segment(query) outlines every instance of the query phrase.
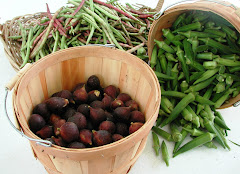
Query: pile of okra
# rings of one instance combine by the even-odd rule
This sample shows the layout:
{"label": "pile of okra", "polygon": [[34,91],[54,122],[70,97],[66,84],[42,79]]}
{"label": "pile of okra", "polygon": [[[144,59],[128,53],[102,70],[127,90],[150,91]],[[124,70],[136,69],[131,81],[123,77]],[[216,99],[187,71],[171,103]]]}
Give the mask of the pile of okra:
{"label": "pile of okra", "polygon": [[[152,128],[154,148],[158,156],[160,149],[158,135],[168,141],[175,143],[173,153],[173,157],[196,147],[203,145],[210,148],[217,148],[216,142],[225,149],[230,149],[226,140],[227,132],[230,128],[226,124],[221,114],[216,110],[231,97],[236,97],[240,91],[240,63],[239,59],[240,51],[240,39],[239,34],[233,26],[225,19],[213,13],[200,11],[195,10],[183,13],[177,17],[170,28],[166,28],[162,29],[162,40],[155,40],[155,45],[152,52],[150,64],[158,78],[161,88],[161,103],[158,118],[154,127]],[[169,154],[164,140],[162,146],[162,157],[168,166]],[[183,141],[189,134],[192,139],[183,145]],[[167,125],[171,128],[168,131],[161,129]]]}

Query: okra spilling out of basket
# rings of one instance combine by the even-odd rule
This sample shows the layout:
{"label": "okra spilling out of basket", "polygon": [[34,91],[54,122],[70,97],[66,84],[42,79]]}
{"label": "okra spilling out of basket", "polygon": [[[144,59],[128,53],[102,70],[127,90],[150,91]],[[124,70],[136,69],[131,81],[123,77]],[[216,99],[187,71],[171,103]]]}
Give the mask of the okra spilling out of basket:
{"label": "okra spilling out of basket", "polygon": [[101,146],[107,144],[117,141],[135,132],[145,124],[145,115],[140,111],[139,104],[126,93],[121,93],[119,88],[113,85],[109,85],[104,88],[101,87],[99,77],[93,75],[88,78],[86,83],[77,84],[73,91],[64,90],[54,93],[50,98],[35,106],[28,122],[31,130],[37,135],[43,139],[51,141],[54,144],[65,147],[74,148],[85,148]]}
{"label": "okra spilling out of basket", "polygon": [[20,46],[21,46],[19,54],[22,59],[21,68],[28,62],[34,62],[47,55],[56,51],[67,48],[92,44],[114,44],[118,49],[125,50],[136,55],[142,59],[149,59],[146,54],[147,46],[146,46],[148,34],[155,12],[148,7],[141,5],[130,5],[128,2],[125,6],[116,1],[103,2],[99,0],[83,0],[79,1],[75,0],[70,0],[67,2],[71,5],[63,7],[56,11],[53,16],[47,4],[47,12],[42,14],[38,20],[28,21],[27,26],[24,22],[18,21],[21,34],[5,38],[11,41],[17,41]]}
{"label": "okra spilling out of basket", "polygon": [[[230,128],[226,124],[220,113],[216,110],[225,103],[227,103],[229,98],[238,96],[240,89],[240,36],[234,27],[227,21],[221,17],[211,12],[194,11],[191,11],[180,14],[170,28],[162,28],[162,40],[155,40],[155,45],[153,49],[150,64],[159,80],[161,87],[161,92],[162,96],[159,114],[156,124],[152,130],[164,139],[175,143],[173,154],[174,157],[193,148],[203,145],[210,148],[217,148],[215,144],[216,143],[230,150],[226,140],[227,132]],[[156,154],[159,154],[159,141],[154,133],[153,137],[154,147]],[[189,134],[193,139],[189,142],[183,145],[182,143]],[[170,125],[170,132],[160,129],[166,125]],[[165,155],[164,159],[169,159]]]}

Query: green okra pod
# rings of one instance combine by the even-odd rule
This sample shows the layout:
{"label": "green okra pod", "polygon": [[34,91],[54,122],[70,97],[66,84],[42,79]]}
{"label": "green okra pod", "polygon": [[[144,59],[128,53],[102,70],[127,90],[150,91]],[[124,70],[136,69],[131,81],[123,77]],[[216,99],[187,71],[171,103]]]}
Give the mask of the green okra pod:
{"label": "green okra pod", "polygon": [[227,130],[231,130],[230,129],[223,120],[222,121],[219,117],[215,117],[214,122],[216,124],[220,127]]}
{"label": "green okra pod", "polygon": [[196,114],[199,115],[201,111],[205,108],[204,104],[199,104],[201,103],[197,104],[197,109]]}
{"label": "green okra pod", "polygon": [[174,58],[173,54],[169,53],[165,53],[165,55],[168,60],[169,61],[178,62],[178,60]]}
{"label": "green okra pod", "polygon": [[214,106],[216,107],[214,108],[218,108],[229,98],[230,94],[232,94],[233,91],[237,89],[235,88],[233,89],[228,89],[225,93],[224,95],[223,95],[216,101]]}
{"label": "green okra pod", "polygon": [[152,131],[153,142],[153,146],[156,156],[159,156],[160,146],[160,144],[158,136],[156,133]]}
{"label": "green okra pod", "polygon": [[[175,143],[173,153],[175,153],[178,149],[187,136],[188,134],[188,132],[186,130],[182,129],[181,131],[182,137],[181,141]],[[187,124],[183,127],[190,129],[191,129],[192,126],[189,124]]]}
{"label": "green okra pod", "polygon": [[200,127],[200,123],[199,118],[196,114],[194,110],[193,110],[191,106],[187,105],[186,108],[192,115],[192,121],[191,121],[195,126],[196,124],[197,129],[198,128]]}
{"label": "green okra pod", "polygon": [[202,145],[208,142],[212,141],[212,140],[215,136],[216,135],[208,132],[207,133],[203,133],[205,134],[199,136],[195,138],[189,142],[187,143],[183,146],[176,152],[174,153],[173,157],[175,157],[180,154],[190,150],[194,148]]}
{"label": "green okra pod", "polygon": [[204,38],[208,37],[213,38],[219,37],[219,36],[212,34],[203,32],[193,31],[189,31],[185,32],[178,32],[178,34],[180,34],[188,38],[195,37]]}
{"label": "green okra pod", "polygon": [[214,76],[210,78],[197,84],[193,86],[190,86],[188,90],[184,91],[184,93],[192,92],[196,92],[201,90],[209,86],[216,77],[217,76]]}
{"label": "green okra pod", "polygon": [[207,51],[209,48],[209,46],[207,45],[199,45],[196,49],[196,53],[203,52]]}
{"label": "green okra pod", "polygon": [[181,114],[186,121],[192,121],[193,116],[192,113],[191,113],[185,108],[184,108],[181,113]]}
{"label": "green okra pod", "polygon": [[175,89],[176,88],[178,83],[178,78],[177,80],[178,76],[178,72],[179,74],[178,67],[178,63],[176,63],[172,69],[171,71],[171,75],[174,79],[172,81],[172,89]]}
{"label": "green okra pod", "polygon": [[187,83],[189,83],[190,80],[188,67],[186,63],[186,61],[184,57],[184,53],[182,49],[181,50],[180,46],[177,46],[177,50],[176,54],[180,62],[181,62],[182,70],[184,73]]}
{"label": "green okra pod", "polygon": [[183,41],[183,45],[186,58],[187,58],[191,61],[195,60],[194,59],[194,54],[192,48],[191,43],[186,40],[188,39],[184,39]]}
{"label": "green okra pod", "polygon": [[198,53],[196,56],[196,58],[200,59],[209,60],[213,60],[216,56],[211,52],[205,52],[203,53]]}
{"label": "green okra pod", "polygon": [[186,13],[181,13],[183,14],[179,15],[177,19],[176,19],[172,25],[172,28],[175,29],[177,28],[182,21],[184,21],[185,17],[186,17]]}
{"label": "green okra pod", "polygon": [[206,129],[210,132],[215,134],[216,135],[215,139],[224,149],[225,147],[225,145],[223,139],[220,134],[221,133],[217,131],[212,121],[208,120],[205,116],[204,120],[204,124]]}
{"label": "green okra pod", "polygon": [[189,86],[187,82],[184,80],[183,80],[180,85],[180,88],[182,92],[186,91],[187,90]]}
{"label": "green okra pod", "polygon": [[182,71],[179,73],[178,80],[179,81],[181,80],[184,79],[184,73]]}
{"label": "green okra pod", "polygon": [[159,54],[160,50],[158,53],[158,58],[160,62],[162,71],[164,72],[162,73],[166,73],[167,67],[167,63],[166,58],[164,54]]}
{"label": "green okra pod", "polygon": [[232,30],[232,29],[227,26],[223,24],[219,24],[219,25],[223,31],[224,32],[228,35],[231,36],[234,40],[238,40],[236,39],[238,38],[236,32]]}
{"label": "green okra pod", "polygon": [[194,93],[190,93],[187,95],[182,99],[181,100],[174,108],[169,117],[165,120],[163,122],[161,125],[161,127],[162,127],[170,123],[177,118],[182,111],[187,105],[195,100],[195,95]]}
{"label": "green okra pod", "polygon": [[161,91],[161,95],[166,96],[179,98],[183,98],[187,95],[186,94],[178,91]]}
{"label": "green okra pod", "polygon": [[174,77],[168,75],[155,71],[154,71],[157,77],[161,79],[168,80],[174,80]]}
{"label": "green okra pod", "polygon": [[204,134],[205,132],[195,128],[191,129],[183,127],[183,129],[190,133],[192,136],[199,136]]}
{"label": "green okra pod", "polygon": [[163,41],[159,41],[155,39],[154,41],[158,46],[160,48],[166,51],[167,52],[171,53],[175,53],[174,49],[173,49]]}
{"label": "green okra pod", "polygon": [[220,93],[224,91],[225,89],[225,82],[218,82],[213,90],[214,91],[217,93]]}
{"label": "green okra pod", "polygon": [[206,143],[203,145],[209,148],[212,148],[217,149],[217,146],[211,141]]}
{"label": "green okra pod", "polygon": [[238,61],[222,58],[215,58],[214,60],[218,63],[222,65],[229,66],[240,66],[240,61]]}
{"label": "green okra pod", "polygon": [[191,82],[195,81],[201,77],[204,72],[202,71],[200,72],[194,72],[190,77],[190,82],[193,83]]}
{"label": "green okra pod", "polygon": [[232,54],[228,55],[222,55],[219,57],[232,60],[236,61],[240,59],[240,56],[236,54]]}
{"label": "green okra pod", "polygon": [[203,63],[203,67],[208,70],[212,70],[217,68],[218,65],[216,61],[204,61]]}
{"label": "green okra pod", "polygon": [[194,23],[190,23],[192,24],[185,25],[181,27],[180,27],[172,32],[173,34],[179,32],[183,32],[191,30],[194,30],[202,28],[202,26],[200,22],[196,22]]}
{"label": "green okra pod", "polygon": [[172,138],[171,134],[155,126],[153,126],[152,130],[157,134],[168,141],[173,141]]}
{"label": "green okra pod", "polygon": [[218,36],[224,38],[226,37],[226,33],[220,30],[208,28],[204,30],[204,32],[213,34]]}
{"label": "green okra pod", "polygon": [[163,139],[161,146],[162,156],[162,157],[167,166],[169,166],[169,161],[170,157],[169,156],[168,149]]}
{"label": "green okra pod", "polygon": [[182,138],[182,134],[181,133],[178,129],[177,125],[173,123],[171,123],[170,126],[172,137],[173,141],[177,142],[181,141]]}
{"label": "green okra pod", "polygon": [[158,50],[157,45],[154,45],[154,49],[153,47],[151,58],[150,63],[151,68],[154,68],[157,63],[157,48]]}

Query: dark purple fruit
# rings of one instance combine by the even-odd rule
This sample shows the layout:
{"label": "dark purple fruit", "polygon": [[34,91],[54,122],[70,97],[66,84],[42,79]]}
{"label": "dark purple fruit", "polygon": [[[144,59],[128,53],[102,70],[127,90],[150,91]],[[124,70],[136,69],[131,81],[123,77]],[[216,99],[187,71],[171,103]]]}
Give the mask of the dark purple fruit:
{"label": "dark purple fruit", "polygon": [[124,104],[121,100],[117,99],[116,99],[112,101],[111,104],[110,108],[113,110],[119,107],[123,107],[124,105]]}
{"label": "dark purple fruit", "polygon": [[47,104],[45,103],[41,103],[37,105],[33,108],[33,112],[31,113],[36,114],[38,114],[42,116],[45,120],[48,120],[51,114],[48,108],[47,109]]}
{"label": "dark purple fruit", "polygon": [[82,129],[79,134],[80,142],[81,142],[86,145],[92,145],[92,138],[93,136],[91,131],[87,129]]}
{"label": "dark purple fruit", "polygon": [[118,134],[113,134],[112,136],[113,142],[115,142],[119,140],[124,138],[122,135]]}
{"label": "dark purple fruit", "polygon": [[73,142],[73,141],[78,140],[79,136],[79,132],[78,128],[76,124],[72,122],[67,122],[61,126],[60,129],[60,135],[64,141],[68,143]]}
{"label": "dark purple fruit", "polygon": [[121,121],[125,121],[125,122],[129,121],[130,116],[130,112],[131,112],[129,107],[119,107],[115,109],[113,113],[114,117]]}
{"label": "dark purple fruit", "polygon": [[91,102],[90,105],[92,108],[100,108],[105,109],[104,105],[102,101],[94,100],[96,101]]}
{"label": "dark purple fruit", "polygon": [[44,127],[46,123],[44,119],[41,115],[37,114],[32,114],[29,119],[29,126],[31,130],[35,133],[40,130]]}
{"label": "dark purple fruit", "polygon": [[111,121],[115,123],[116,121],[116,120],[113,115],[109,112],[105,111],[106,119],[107,121]]}
{"label": "dark purple fruit", "polygon": [[60,116],[55,114],[51,114],[49,121],[50,124],[53,125],[55,125],[53,124],[62,118]]}
{"label": "dark purple fruit", "polygon": [[125,105],[126,107],[130,107],[131,111],[138,110],[139,110],[139,106],[137,102],[134,100],[130,100],[126,102]]}
{"label": "dark purple fruit", "polygon": [[90,107],[90,118],[94,126],[98,126],[102,121],[106,120],[106,116],[104,110],[100,108],[94,108]]}
{"label": "dark purple fruit", "polygon": [[82,113],[76,112],[73,116],[68,119],[67,122],[72,122],[76,124],[79,130],[81,129],[85,129],[87,126],[87,122],[86,118]]}
{"label": "dark purple fruit", "polygon": [[60,135],[60,127],[67,122],[66,121],[65,119],[61,119],[57,121],[56,121],[53,126],[54,130],[54,134],[57,136]]}
{"label": "dark purple fruit", "polygon": [[102,121],[104,122],[100,123],[99,128],[99,130],[105,130],[112,134],[114,134],[116,129],[116,127],[114,123],[110,121]]}
{"label": "dark purple fruit", "polygon": [[90,114],[90,106],[87,104],[83,104],[79,105],[79,107],[77,108],[77,112],[79,112],[83,114],[84,116],[88,118]]}
{"label": "dark purple fruit", "polygon": [[68,99],[63,98],[59,97],[52,97],[48,99],[44,102],[47,104],[48,109],[52,112],[56,114],[61,114],[64,110],[64,109],[68,104],[69,103]]}
{"label": "dark purple fruit", "polygon": [[89,92],[88,93],[88,103],[90,103],[96,100],[101,100],[102,96],[101,98],[101,94],[99,90],[93,90]]}
{"label": "dark purple fruit", "polygon": [[59,137],[57,138],[53,136],[51,137],[53,141],[54,141],[56,145],[63,147],[66,147],[67,146],[66,142],[63,142],[65,141],[61,138],[63,137]]}
{"label": "dark purple fruit", "polygon": [[104,95],[104,99],[103,97],[102,101],[105,109],[109,109],[111,105],[111,103],[113,100],[114,99],[105,93]]}
{"label": "dark purple fruit", "polygon": [[100,80],[99,79],[96,75],[92,75],[88,78],[87,82],[87,86],[88,86],[92,89],[98,89],[100,86]]}
{"label": "dark purple fruit", "polygon": [[144,123],[145,121],[145,117],[143,113],[139,111],[132,111],[130,114],[130,122],[139,122]]}
{"label": "dark purple fruit", "polygon": [[81,88],[77,88],[73,93],[73,97],[74,101],[78,104],[85,103],[88,101],[88,94],[85,88],[85,86],[84,84]]}
{"label": "dark purple fruit", "polygon": [[63,98],[68,99],[69,102],[74,104],[75,103],[73,99],[73,96],[71,92],[67,90],[64,90],[57,92],[52,95],[52,97],[59,97]]}
{"label": "dark purple fruit", "polygon": [[128,94],[124,93],[120,93],[117,97],[117,99],[118,99],[124,102],[124,103],[130,100],[131,100],[131,98]]}
{"label": "dark purple fruit", "polygon": [[68,145],[68,148],[72,148],[79,149],[86,148],[86,146],[82,143],[76,141],[71,143]]}
{"label": "dark purple fruit", "polygon": [[77,111],[74,109],[70,107],[68,108],[67,109],[65,113],[64,112],[63,118],[66,120],[68,120],[68,118],[72,117]]}
{"label": "dark purple fruit", "polygon": [[52,135],[53,137],[53,127],[48,125],[45,126],[40,130],[35,133],[38,135],[43,139],[50,138]]}
{"label": "dark purple fruit", "polygon": [[116,98],[119,92],[119,89],[117,88],[113,85],[110,85],[104,88],[104,93],[105,93],[114,99]]}
{"label": "dark purple fruit", "polygon": [[139,122],[134,122],[133,124],[132,122],[129,128],[129,134],[131,134],[135,132],[143,126],[143,123]]}
{"label": "dark purple fruit", "polygon": [[96,146],[100,146],[108,144],[112,142],[112,136],[108,131],[104,130],[101,130],[97,131],[93,131],[93,141]]}
{"label": "dark purple fruit", "polygon": [[129,130],[127,124],[119,122],[117,123],[116,124],[116,134],[119,134],[123,136],[127,136],[129,134]]}

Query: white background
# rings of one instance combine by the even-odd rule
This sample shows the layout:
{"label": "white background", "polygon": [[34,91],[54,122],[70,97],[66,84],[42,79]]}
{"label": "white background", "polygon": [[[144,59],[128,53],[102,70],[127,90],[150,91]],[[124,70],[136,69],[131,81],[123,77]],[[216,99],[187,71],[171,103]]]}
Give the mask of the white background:
{"label": "white background", "polygon": [[[217,150],[204,147],[200,147],[170,159],[170,166],[167,168],[160,155],[156,158],[152,146],[152,135],[150,134],[148,138],[147,145],[139,159],[129,173],[130,174],[160,174],[158,173],[167,174],[172,174],[176,173],[181,174],[210,174],[214,173],[221,174],[240,174],[240,148],[230,142],[231,151],[226,150],[218,146]],[[2,44],[0,42],[0,174],[46,174],[46,171],[39,161],[34,158],[30,147],[28,141],[13,130],[5,117],[3,106],[5,91],[4,85],[16,74],[7,59],[4,53]],[[51,11],[53,12],[62,6],[65,6],[67,1],[63,0],[1,0],[0,9],[0,22],[1,24],[8,20],[20,15],[30,14],[42,11],[46,11],[46,2],[48,3]],[[221,112],[224,117],[227,124],[231,129],[228,133],[227,139],[234,141],[240,144],[240,108],[232,108],[221,110]],[[125,0],[119,2],[141,3],[151,7],[155,7],[157,3],[157,0]],[[11,99],[10,97],[7,103],[10,115],[12,113],[11,106]],[[228,0],[231,2],[240,7],[240,0]],[[167,143],[168,144],[170,156],[173,148],[173,144]],[[177,1],[175,0],[168,0],[164,5],[170,4]]]}

